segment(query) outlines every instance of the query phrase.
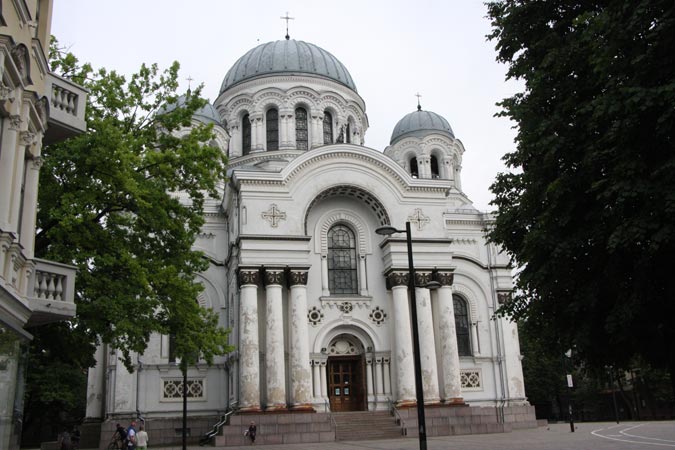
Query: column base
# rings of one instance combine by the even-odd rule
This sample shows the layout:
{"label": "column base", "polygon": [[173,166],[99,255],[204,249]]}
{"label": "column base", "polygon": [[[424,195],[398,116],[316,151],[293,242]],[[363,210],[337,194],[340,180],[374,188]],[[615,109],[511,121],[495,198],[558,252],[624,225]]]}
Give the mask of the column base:
{"label": "column base", "polygon": [[305,404],[301,404],[295,405],[290,408],[290,412],[316,413],[316,411],[312,405],[308,403],[303,403]]}
{"label": "column base", "polygon": [[440,398],[438,399],[433,399],[424,402],[425,406],[429,406],[432,407],[437,406],[441,406],[441,403]]}
{"label": "column base", "polygon": [[405,409],[414,408],[418,405],[417,404],[416,400],[401,400],[397,402],[396,407],[396,408],[401,409]]}
{"label": "column base", "polygon": [[283,413],[288,412],[288,409],[286,405],[283,405],[280,404],[276,405],[270,405],[266,407],[265,412],[268,413]]}
{"label": "column base", "polygon": [[448,398],[444,400],[444,404],[448,406],[468,406],[468,405],[464,400],[463,398],[459,397],[456,397],[452,398]]}
{"label": "column base", "polygon": [[258,414],[262,413],[262,409],[258,406],[254,406],[242,407],[238,410],[238,414]]}

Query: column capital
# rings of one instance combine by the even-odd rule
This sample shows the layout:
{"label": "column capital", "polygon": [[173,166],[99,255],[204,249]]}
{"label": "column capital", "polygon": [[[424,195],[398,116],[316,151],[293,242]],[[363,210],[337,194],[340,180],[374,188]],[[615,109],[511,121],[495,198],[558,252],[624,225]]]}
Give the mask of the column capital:
{"label": "column capital", "polygon": [[387,289],[391,289],[394,287],[402,286],[407,287],[408,285],[409,275],[407,272],[397,271],[392,271],[386,275],[386,279]]}
{"label": "column capital", "polygon": [[277,285],[284,285],[284,274],[285,270],[282,268],[268,268],[264,268],[263,276],[264,286]]}
{"label": "column capital", "polygon": [[497,291],[497,297],[498,303],[499,305],[503,305],[511,301],[512,293],[512,291],[508,290],[504,291]]}
{"label": "column capital", "polygon": [[295,286],[299,285],[306,286],[308,279],[308,271],[307,267],[302,269],[288,269],[288,282],[289,286]]}
{"label": "column capital", "polygon": [[258,287],[260,286],[260,269],[256,267],[249,268],[245,268],[239,267],[237,275],[238,287],[240,288],[245,285],[254,285]]}
{"label": "column capital", "polygon": [[424,272],[416,271],[415,274],[415,287],[424,288],[428,285],[432,278],[432,274],[429,270],[429,272]]}
{"label": "column capital", "polygon": [[443,287],[448,286],[452,286],[454,279],[454,272],[446,271],[435,271],[433,274],[433,280],[439,282]]}

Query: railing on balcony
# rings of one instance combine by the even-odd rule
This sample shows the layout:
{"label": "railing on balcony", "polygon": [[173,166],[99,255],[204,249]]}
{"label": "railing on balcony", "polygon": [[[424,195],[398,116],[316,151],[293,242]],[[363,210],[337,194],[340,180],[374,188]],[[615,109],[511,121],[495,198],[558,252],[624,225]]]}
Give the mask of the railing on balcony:
{"label": "railing on balcony", "polygon": [[47,91],[50,98],[48,128],[44,138],[46,144],[58,142],[86,131],[85,114],[87,95],[87,91],[80,86],[66,79],[54,74],[50,73],[47,79]]}
{"label": "railing on balcony", "polygon": [[76,271],[75,267],[50,261],[35,259],[35,269],[29,278],[28,289],[27,293],[32,314],[29,320],[29,325],[38,325],[70,318],[75,315],[74,288]]}

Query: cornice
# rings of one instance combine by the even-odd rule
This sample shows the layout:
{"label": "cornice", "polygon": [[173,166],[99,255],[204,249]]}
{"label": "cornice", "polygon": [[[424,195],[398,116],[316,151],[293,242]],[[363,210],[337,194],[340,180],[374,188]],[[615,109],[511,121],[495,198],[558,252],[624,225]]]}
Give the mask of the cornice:
{"label": "cornice", "polygon": [[[365,112],[365,102],[361,96],[355,91],[345,85],[333,80],[319,76],[314,76],[305,74],[301,75],[292,75],[266,74],[255,78],[246,80],[234,85],[223,92],[219,94],[214,104],[226,103],[224,99],[229,98],[233,98],[239,95],[244,94],[249,90],[257,91],[262,87],[273,85],[279,83],[289,82],[297,84],[300,87],[309,87],[315,90],[321,95],[323,92],[317,91],[312,85],[321,87],[329,91],[334,91],[347,99],[354,97]],[[291,86],[286,92],[295,88]]]}

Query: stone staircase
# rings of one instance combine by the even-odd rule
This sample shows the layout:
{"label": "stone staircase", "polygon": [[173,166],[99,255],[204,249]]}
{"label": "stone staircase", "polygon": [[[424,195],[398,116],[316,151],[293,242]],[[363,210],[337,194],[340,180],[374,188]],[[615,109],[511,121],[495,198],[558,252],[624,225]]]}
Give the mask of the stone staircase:
{"label": "stone staircase", "polygon": [[395,418],[387,411],[383,411],[371,412],[364,411],[360,412],[345,412],[333,413],[332,416],[336,424],[336,441],[357,441],[373,439],[394,439],[403,437],[401,428],[396,422]]}

